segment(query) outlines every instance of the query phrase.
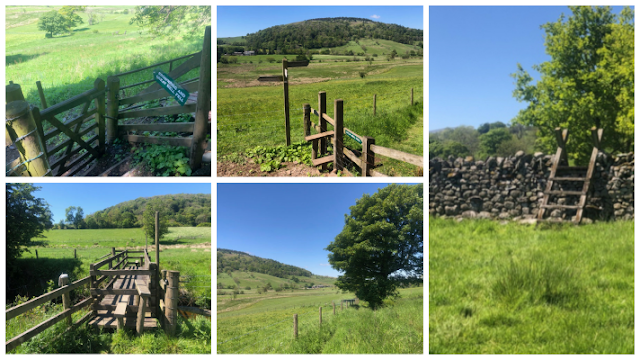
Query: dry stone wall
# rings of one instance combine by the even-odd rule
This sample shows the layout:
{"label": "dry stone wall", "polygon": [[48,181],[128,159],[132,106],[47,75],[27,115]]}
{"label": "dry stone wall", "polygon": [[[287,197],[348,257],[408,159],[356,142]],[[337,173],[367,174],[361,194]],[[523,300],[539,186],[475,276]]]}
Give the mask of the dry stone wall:
{"label": "dry stone wall", "polygon": [[[509,157],[490,157],[484,161],[476,161],[471,157],[463,158],[433,159],[429,161],[429,211],[431,215],[458,218],[480,218],[512,220],[535,219],[542,203],[554,156],[540,153],[526,155],[521,151]],[[634,153],[611,156],[601,152],[598,156],[592,183],[592,188],[583,215],[583,224],[597,220],[629,220],[634,218]],[[573,209],[548,209],[544,217],[556,220],[571,221],[577,211]],[[580,196],[563,196],[553,195],[548,204],[577,205]],[[554,182],[553,190],[578,191],[582,190],[583,182]],[[563,176],[584,177],[585,171],[578,174],[564,173]]]}

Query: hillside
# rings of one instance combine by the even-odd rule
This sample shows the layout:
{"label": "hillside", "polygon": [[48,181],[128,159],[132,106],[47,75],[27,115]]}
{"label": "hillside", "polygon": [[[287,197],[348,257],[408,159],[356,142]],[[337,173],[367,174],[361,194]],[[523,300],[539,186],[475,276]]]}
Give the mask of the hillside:
{"label": "hillside", "polygon": [[141,227],[142,216],[147,204],[152,201],[158,202],[166,209],[169,216],[169,226],[196,226],[199,224],[211,222],[211,194],[172,194],[145,198],[143,197],[120,203],[105,209],[86,216],[85,221],[87,228],[95,229],[100,228],[126,228]]}
{"label": "hillside", "polygon": [[218,45],[242,46],[247,50],[254,50],[257,54],[272,53],[300,53],[310,49],[324,49],[340,47],[353,43],[351,47],[354,54],[361,53],[368,53],[366,44],[360,42],[364,40],[371,40],[375,39],[384,40],[411,46],[416,45],[421,49],[423,45],[423,31],[392,24],[387,24],[360,18],[324,18],[320,19],[313,19],[295,23],[270,27],[242,37],[226,38],[218,38]]}
{"label": "hillside", "polygon": [[240,288],[244,288],[249,287],[253,289],[257,287],[263,287],[270,282],[273,288],[281,287],[283,288],[296,287],[301,287],[305,285],[333,285],[335,278],[316,275],[305,269],[298,267],[281,263],[274,260],[262,258],[238,251],[225,249],[217,249],[217,278],[218,288],[228,288],[236,285]]}

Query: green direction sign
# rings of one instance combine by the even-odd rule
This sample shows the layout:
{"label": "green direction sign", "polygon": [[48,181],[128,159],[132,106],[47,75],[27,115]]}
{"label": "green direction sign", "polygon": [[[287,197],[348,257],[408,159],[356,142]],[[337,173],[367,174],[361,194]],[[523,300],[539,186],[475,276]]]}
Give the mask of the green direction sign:
{"label": "green direction sign", "polygon": [[357,136],[353,133],[346,129],[345,130],[346,135],[350,137],[360,144],[362,144],[362,140]]}
{"label": "green direction sign", "polygon": [[180,104],[182,106],[184,105],[189,97],[189,92],[177,83],[168,74],[156,68],[153,72],[154,80],[162,86],[164,90],[165,90],[175,98]]}

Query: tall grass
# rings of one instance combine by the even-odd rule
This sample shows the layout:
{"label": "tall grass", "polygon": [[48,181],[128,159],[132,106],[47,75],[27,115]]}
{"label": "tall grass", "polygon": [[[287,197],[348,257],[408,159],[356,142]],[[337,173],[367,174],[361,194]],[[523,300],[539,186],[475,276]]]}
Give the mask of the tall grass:
{"label": "tall grass", "polygon": [[536,227],[514,224],[501,225],[492,221],[465,221],[461,223],[430,217],[429,227],[429,353],[537,353],[634,353],[634,224],[630,222],[601,223],[579,226]]}

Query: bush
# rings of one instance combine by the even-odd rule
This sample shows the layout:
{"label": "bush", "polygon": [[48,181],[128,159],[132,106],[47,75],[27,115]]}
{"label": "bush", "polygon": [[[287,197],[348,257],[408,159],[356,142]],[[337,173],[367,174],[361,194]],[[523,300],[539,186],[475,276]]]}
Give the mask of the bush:
{"label": "bush", "polygon": [[203,223],[201,223],[196,226],[197,227],[211,227],[211,223],[207,222]]}
{"label": "bush", "polygon": [[360,72],[359,73],[359,74],[361,78],[365,78],[366,74],[366,72],[362,71]]}
{"label": "bush", "polygon": [[276,61],[275,58],[271,57],[267,57],[266,60],[266,61],[270,63],[274,63]]}

